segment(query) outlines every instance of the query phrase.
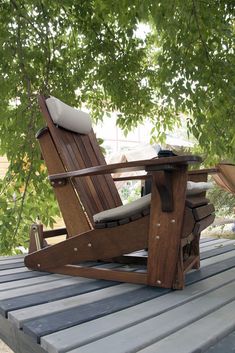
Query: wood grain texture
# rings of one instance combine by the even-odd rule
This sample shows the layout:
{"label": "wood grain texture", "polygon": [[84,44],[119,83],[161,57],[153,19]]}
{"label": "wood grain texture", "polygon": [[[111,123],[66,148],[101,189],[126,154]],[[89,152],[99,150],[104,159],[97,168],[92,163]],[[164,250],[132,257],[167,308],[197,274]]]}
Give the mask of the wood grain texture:
{"label": "wood grain texture", "polygon": [[[54,188],[54,191],[60,207],[61,212],[63,216],[69,236],[73,236],[74,235],[91,229],[91,228],[80,203],[77,195],[71,182],[62,187]],[[47,166],[48,172],[51,173],[58,171],[58,170],[62,171],[66,170],[60,159],[57,151],[51,136],[48,129],[39,139],[40,147],[45,161]],[[70,205],[68,208],[68,199]]]}
{"label": "wood grain texture", "polygon": [[206,205],[199,207],[193,209],[193,214],[196,221],[200,220],[210,215],[215,212],[215,209],[213,204],[209,204],[207,205]]}
{"label": "wood grain texture", "polygon": [[[39,98],[39,102],[43,116],[50,131],[52,138],[64,167],[67,172],[71,171],[78,170],[101,164],[106,164],[97,142],[93,131],[87,135],[82,135],[60,128],[56,128],[52,121],[46,106],[45,99],[42,95]],[[74,188],[78,191],[80,199],[89,217],[91,225],[93,222],[92,215],[104,210],[118,206],[122,204],[121,200],[111,176],[110,174],[106,176],[92,177],[81,178],[73,182]]]}
{"label": "wood grain texture", "polygon": [[121,282],[125,282],[139,284],[147,284],[147,274],[145,273],[136,273],[138,272],[133,273],[132,271],[125,271],[125,268],[118,271],[110,270],[103,268],[105,269],[91,268],[85,268],[81,266],[66,265],[66,266],[55,268],[51,270],[51,271],[55,273],[66,274],[74,276],[87,277],[87,278],[100,279],[116,281]]}
{"label": "wood grain texture", "polygon": [[215,218],[215,215],[213,214],[210,215],[202,219],[196,223],[193,231],[193,234],[199,234],[206,228],[211,224],[212,224]]}
{"label": "wood grain texture", "polygon": [[162,172],[157,172],[153,177],[151,209],[150,217],[149,240],[148,249],[149,247],[148,266],[148,283],[152,285],[156,285],[158,284],[164,287],[172,287],[175,278],[180,246],[180,241],[183,224],[183,219],[185,203],[187,175],[186,167],[183,166],[172,173],[172,180],[173,202],[174,208],[172,212],[162,212],[161,207],[161,202],[157,187],[157,183],[160,178],[164,178],[164,175],[161,175]]}
{"label": "wood grain texture", "polygon": [[52,246],[42,249],[41,251],[30,254],[25,257],[25,262],[26,266],[33,269],[48,270],[65,265],[70,264],[78,263],[82,261],[87,261],[114,257],[140,249],[146,248],[149,223],[149,215],[134,222],[122,225],[115,228],[95,229],[89,232],[83,233],[75,237],[73,237]]}
{"label": "wood grain texture", "polygon": [[202,196],[201,193],[198,197],[198,195],[194,196],[188,196],[186,200],[186,205],[191,208],[193,208],[208,204],[209,202],[209,200],[208,199],[204,197],[204,193]]}
{"label": "wood grain texture", "polygon": [[[45,97],[39,95],[39,102],[47,127],[40,131],[38,135],[43,156],[48,166],[51,182],[55,187],[55,192],[60,205],[66,225],[66,231],[70,238],[60,243],[43,249],[37,252],[32,251],[39,248],[32,237],[30,253],[25,259],[25,264],[31,269],[43,271],[49,271],[78,276],[144,283],[155,286],[183,288],[184,278],[184,273],[193,266],[199,268],[199,237],[189,238],[194,229],[199,234],[206,221],[201,222],[197,229],[194,225],[195,219],[190,202],[185,206],[186,182],[188,178],[203,180],[207,177],[207,171],[187,174],[187,164],[200,162],[202,158],[195,156],[180,156],[166,157],[148,160],[106,165],[93,131],[86,135],[75,133],[59,127],[53,123],[46,105]],[[93,214],[121,205],[121,201],[110,173],[123,171],[144,170],[153,176],[153,186],[150,218],[145,214],[140,213],[130,217],[130,224],[125,220],[99,224],[94,230]],[[74,266],[82,261],[103,260],[121,257],[125,254],[149,247],[147,268],[148,276],[144,273],[129,273],[121,271]],[[202,192],[198,200],[193,198],[194,208],[207,203]],[[54,237],[55,233],[41,233],[44,238],[48,234]],[[181,242],[181,238],[187,238],[187,246]]]}
{"label": "wood grain texture", "polygon": [[197,156],[191,156],[180,156],[163,158],[147,160],[142,160],[130,162],[111,164],[107,165],[103,165],[95,167],[87,168],[83,170],[72,171],[70,172],[51,175],[49,177],[50,180],[54,180],[64,178],[71,178],[85,176],[90,176],[100,174],[105,174],[127,172],[145,170],[148,166],[152,171],[151,167],[155,167],[157,166],[161,168],[158,168],[164,170],[166,166],[171,165],[176,167],[190,163],[195,163],[201,162],[201,158]]}

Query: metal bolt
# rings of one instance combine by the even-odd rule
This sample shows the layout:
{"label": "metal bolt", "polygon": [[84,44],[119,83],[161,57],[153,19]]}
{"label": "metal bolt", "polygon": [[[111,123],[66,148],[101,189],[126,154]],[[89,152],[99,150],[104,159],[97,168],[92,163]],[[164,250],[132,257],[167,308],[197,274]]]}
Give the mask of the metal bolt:
{"label": "metal bolt", "polygon": [[59,181],[58,184],[61,185],[62,183],[62,181]]}
{"label": "metal bolt", "polygon": [[161,237],[157,235],[155,238],[157,239],[155,240],[159,240],[160,238]]}
{"label": "metal bolt", "polygon": [[157,223],[156,226],[159,227],[160,227],[160,223]]}
{"label": "metal bolt", "polygon": [[53,181],[51,181],[51,184],[54,185],[56,183]]}
{"label": "metal bolt", "polygon": [[92,244],[90,243],[88,243],[88,247],[92,247]]}
{"label": "metal bolt", "polygon": [[157,280],[157,284],[161,285],[162,282],[159,280]]}
{"label": "metal bolt", "polygon": [[174,218],[173,220],[172,218],[171,223],[175,223],[176,222]]}
{"label": "metal bolt", "polygon": [[75,252],[79,250],[75,247],[74,250]]}
{"label": "metal bolt", "polygon": [[38,265],[36,266],[40,268],[41,265],[40,264],[36,264]]}

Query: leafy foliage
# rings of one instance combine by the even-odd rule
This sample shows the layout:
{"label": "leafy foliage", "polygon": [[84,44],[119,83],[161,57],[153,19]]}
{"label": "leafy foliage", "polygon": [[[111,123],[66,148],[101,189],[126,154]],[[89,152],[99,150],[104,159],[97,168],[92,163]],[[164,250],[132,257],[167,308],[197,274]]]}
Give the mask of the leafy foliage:
{"label": "leafy foliage", "polygon": [[214,205],[217,216],[225,217],[234,218],[235,206],[235,200],[234,195],[216,186],[208,192],[208,196],[210,200]]}
{"label": "leafy foliage", "polygon": [[[232,1],[171,0],[167,1],[140,0],[66,0],[57,2],[46,0],[1,0],[0,5],[0,78],[1,95],[0,110],[0,155],[6,154],[11,166],[6,177],[0,184],[0,253],[7,253],[19,245],[25,245],[28,225],[39,216],[44,225],[52,225],[54,216],[59,213],[50,188],[46,180],[46,173],[34,135],[43,124],[37,105],[36,96],[38,92],[54,95],[71,105],[78,106],[85,103],[91,109],[93,120],[102,119],[103,115],[115,110],[119,112],[118,124],[126,131],[136,126],[147,117],[154,123],[153,138],[164,137],[165,129],[172,129],[179,123],[179,112],[189,114],[188,127],[197,139],[207,156],[234,158],[235,135],[234,112],[234,13]],[[148,35],[142,38],[136,34],[140,23],[147,23],[150,29]]]}

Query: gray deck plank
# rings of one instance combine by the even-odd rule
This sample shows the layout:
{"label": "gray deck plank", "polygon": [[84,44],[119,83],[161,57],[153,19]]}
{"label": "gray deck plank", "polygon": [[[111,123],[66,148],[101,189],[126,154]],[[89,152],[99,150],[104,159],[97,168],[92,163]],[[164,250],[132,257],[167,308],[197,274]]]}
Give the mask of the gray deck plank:
{"label": "gray deck plank", "polygon": [[209,242],[203,243],[202,243],[200,247],[202,251],[206,248],[208,248],[214,246],[219,246],[221,244],[225,244],[229,242],[233,241],[235,240],[227,239],[215,239],[217,240],[213,240]]}
{"label": "gray deck plank", "polygon": [[129,307],[163,294],[169,290],[151,288],[144,285],[143,287],[126,293],[120,293],[118,296],[115,292],[112,296],[99,300],[94,300],[92,303],[80,306],[76,305],[74,308],[51,314],[48,314],[40,318],[32,320],[27,320],[22,327],[24,332],[35,338],[35,340],[39,342],[41,336],[81,323],[96,319],[99,317],[108,315],[110,313],[116,312]]}
{"label": "gray deck plank", "polygon": [[0,261],[10,260],[21,259],[22,259],[26,256],[22,254],[23,255],[14,255],[10,256],[6,255],[4,256],[0,256]]}
{"label": "gray deck plank", "polygon": [[[34,283],[33,287],[31,286],[25,286],[20,288],[9,290],[4,292],[0,292],[0,301],[5,300],[3,299],[18,298],[21,296],[29,295],[38,294],[42,292],[50,290],[57,289],[61,287],[70,286],[76,284],[91,282],[96,282],[93,280],[94,281],[84,278],[72,277],[66,278],[62,278],[52,281],[52,276],[48,276],[48,280],[50,278],[49,282],[42,283],[41,281],[38,283]],[[39,277],[42,278],[44,277]]]}
{"label": "gray deck plank", "polygon": [[[98,301],[94,301],[92,305],[78,306],[71,309],[63,310],[59,313],[49,313],[42,317],[27,321],[27,323],[23,325],[23,330],[39,340],[41,336],[48,334],[55,331],[64,329],[70,326],[76,325],[83,322],[96,319],[97,317],[104,316],[116,311],[121,310],[147,300],[158,297],[171,291],[169,289],[155,288],[149,288],[144,286],[129,294],[121,295]],[[222,267],[229,268],[224,262],[219,264],[215,263],[211,270],[212,263],[201,271],[196,271],[193,277],[186,281],[188,283],[193,283],[208,277],[208,269],[210,275],[212,270],[216,275],[216,271],[220,272]],[[235,256],[227,260],[228,261],[232,260],[232,265],[235,265]]]}
{"label": "gray deck plank", "polygon": [[5,257],[7,258],[0,260],[0,266],[6,264],[13,263],[24,262],[24,257],[18,257],[11,259],[13,258],[9,258]]}
{"label": "gray deck plank", "polygon": [[0,271],[0,280],[2,276],[5,276],[13,274],[28,272],[33,272],[28,269],[24,267],[25,268],[8,269]]}
{"label": "gray deck plank", "polygon": [[106,299],[112,296],[118,296],[119,294],[123,294],[134,291],[141,286],[138,285],[120,284],[113,287],[107,288],[80,295],[65,299],[52,302],[45,304],[38,305],[28,308],[21,309],[9,312],[8,319],[14,322],[18,328],[21,328],[24,322],[24,321],[37,318],[47,314],[56,313],[60,312],[67,309],[73,309],[78,305],[80,306],[91,303],[100,299]]}
{"label": "gray deck plank", "polygon": [[[82,283],[101,283],[101,280],[78,279],[73,277],[28,271],[23,266],[23,257],[0,258],[0,305],[3,314],[8,313],[8,320],[0,315],[0,337],[13,347],[16,353],[70,353],[97,353],[110,352],[131,353],[135,352],[148,353],[193,353],[205,351],[212,346],[216,347],[216,342],[226,336],[231,347],[232,339],[229,335],[235,328],[235,241],[227,239],[213,239],[203,238],[201,242],[201,269],[197,271],[191,271],[186,277],[187,287],[182,291],[173,291],[166,289],[148,287],[140,285],[109,283],[105,288],[89,289],[83,294],[80,293]],[[216,322],[211,331],[207,336],[207,327],[215,317]],[[221,313],[231,321],[225,324],[219,323]],[[193,332],[197,339],[187,334],[189,326]],[[93,263],[89,265],[107,267],[105,263]],[[110,268],[119,269],[120,265],[116,264],[109,264]],[[198,330],[197,326],[199,322],[204,326],[204,330]],[[41,346],[35,343],[41,339]],[[201,341],[198,343],[198,331]]]}
{"label": "gray deck plank", "polygon": [[235,248],[234,250],[230,252],[226,252],[221,254],[215,257],[217,258],[215,260],[213,257],[209,257],[205,259],[202,259],[204,260],[200,262],[204,265],[202,266],[206,266],[212,263],[219,262],[223,261],[229,258],[233,258],[231,257],[235,256]]}
{"label": "gray deck plank", "polygon": [[[235,283],[233,282],[206,294],[189,302],[164,313],[148,320],[118,332],[87,345],[79,347],[79,353],[94,353],[101,352],[126,353],[135,352],[147,346],[165,338],[169,339],[169,335],[182,329],[188,327],[195,322],[215,311],[228,303],[234,302],[235,298]],[[233,317],[233,326],[235,326],[235,321]],[[164,349],[160,352],[165,352],[168,350]],[[184,335],[186,341],[187,340],[186,335]],[[78,351],[78,348],[73,352]]]}
{"label": "gray deck plank", "polygon": [[[26,310],[26,308],[33,308],[34,305],[41,305],[45,303],[57,302],[64,299],[65,301],[78,295],[88,294],[88,293],[117,285],[116,282],[100,280],[100,281],[81,279],[77,281],[73,284],[66,284],[50,289],[37,293],[25,295],[8,299],[2,300],[0,302],[0,312],[3,316],[7,317],[9,311],[22,309]],[[62,304],[66,307],[65,303]]]}
{"label": "gray deck plank", "polygon": [[227,335],[227,336],[217,343],[209,348],[205,353],[234,353],[235,351],[235,331],[233,331],[233,332]]}
{"label": "gray deck plank", "polygon": [[232,269],[224,273],[214,276],[191,285],[187,287],[182,291],[176,291],[131,307],[126,309],[76,326],[41,337],[41,346],[50,353],[63,353],[67,351],[81,346],[87,344],[114,333],[137,324],[140,322],[147,320],[188,302],[235,280],[235,271]]}
{"label": "gray deck plank", "polygon": [[36,284],[42,284],[44,283],[56,281],[62,278],[65,278],[65,276],[57,274],[48,274],[50,275],[36,277],[25,279],[20,280],[12,282],[5,283],[1,283],[0,286],[0,293],[3,292],[13,289],[21,288],[26,287],[31,287],[35,285]]}
{"label": "gray deck plank", "polygon": [[225,247],[226,245],[233,244],[235,247],[235,240],[231,240],[227,239],[229,240],[219,242],[219,243],[214,244],[210,245],[207,242],[208,246],[203,247],[200,252],[203,253],[205,251],[206,251],[219,248],[221,247]]}
{"label": "gray deck plank", "polygon": [[203,243],[212,241],[216,239],[216,238],[209,237],[201,236],[200,241],[201,246]]}
{"label": "gray deck plank", "polygon": [[200,247],[203,248],[203,247],[218,243],[223,242],[225,242],[229,239],[223,238],[215,238],[213,239],[209,238],[209,241],[201,241],[200,239]]}
{"label": "gray deck plank", "polygon": [[36,344],[35,343],[30,337],[25,335],[22,331],[19,330],[8,320],[4,318],[0,315],[0,339],[2,339],[14,352],[19,353],[46,353],[46,352],[40,345]]}
{"label": "gray deck plank", "polygon": [[[30,278],[44,276],[48,275],[50,273],[44,272],[31,271],[24,269],[26,268],[19,268],[11,270],[6,270],[0,271],[0,279],[0,283],[6,283],[12,281],[16,281],[18,280]],[[14,273],[10,274],[12,273],[4,274],[4,276],[1,272],[6,272],[9,271],[14,271]],[[16,272],[15,272],[16,270],[20,270]]]}
{"label": "gray deck plank", "polygon": [[235,248],[235,240],[233,245],[233,243],[231,244],[218,247],[215,248],[210,250],[207,250],[201,253],[201,257],[200,255],[201,260],[207,258],[216,256],[226,252],[233,251]]}
{"label": "gray deck plank", "polygon": [[0,271],[8,269],[20,268],[24,268],[24,266],[25,266],[23,261],[19,261],[21,262],[11,263],[1,264],[0,262]]}
{"label": "gray deck plank", "polygon": [[206,266],[202,266],[199,271],[193,271],[189,272],[186,276],[186,285],[193,283],[196,281],[199,281],[206,278],[213,276],[217,273],[220,273],[235,267],[235,257],[233,256],[230,257],[219,262],[211,263],[210,264]]}
{"label": "gray deck plank", "polygon": [[[23,321],[32,319],[36,322],[38,320],[37,316],[50,315],[58,311],[60,312],[69,309],[71,309],[70,304],[70,298],[62,300],[54,303],[38,305],[38,306],[27,309],[22,309],[9,312],[9,319],[16,320],[18,325],[21,327]],[[221,268],[223,270],[235,265],[235,252],[231,255],[232,252],[216,256],[222,260],[218,264],[215,258],[209,258],[209,265],[205,266],[204,265],[200,271],[195,271],[192,273],[187,275],[187,280],[186,280],[188,284],[192,283],[216,274],[217,272],[221,272]],[[165,293],[169,292],[169,290],[164,290],[159,288],[155,288],[153,294],[156,297]],[[81,305],[83,304],[80,297],[77,297],[76,300],[78,300]],[[76,303],[72,302],[72,308],[76,307]],[[133,297],[133,305],[138,304],[138,302],[135,302]],[[201,264],[205,264],[207,260],[203,260]],[[228,259],[225,262],[225,254]],[[135,288],[142,288],[142,286],[138,286]],[[130,287],[134,290],[135,286]],[[146,300],[151,298],[148,296]],[[66,307],[66,303],[68,303],[68,307]],[[37,314],[40,310],[40,315]],[[55,322],[54,317],[52,322]],[[46,320],[48,321],[48,317]],[[96,299],[99,299],[94,297]],[[94,309],[94,303],[93,306]],[[99,304],[98,308],[99,310]]]}
{"label": "gray deck plank", "polygon": [[[233,301],[205,317],[178,331],[155,344],[152,345],[145,349],[139,351],[139,353],[178,353],[188,353],[203,352],[227,335],[235,329],[235,321],[234,314],[235,302]],[[74,353],[77,351],[71,351],[68,353]],[[80,349],[79,352],[84,353]],[[99,353],[98,349],[95,353]],[[221,353],[225,353],[222,349]],[[88,352],[92,353],[92,351]]]}

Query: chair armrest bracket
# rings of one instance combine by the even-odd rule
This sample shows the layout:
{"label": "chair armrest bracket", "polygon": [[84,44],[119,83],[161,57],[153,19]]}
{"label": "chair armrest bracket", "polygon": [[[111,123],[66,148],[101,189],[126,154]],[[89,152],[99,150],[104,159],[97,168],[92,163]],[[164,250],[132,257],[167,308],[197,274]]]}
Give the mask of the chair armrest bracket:
{"label": "chair armrest bracket", "polygon": [[54,187],[61,187],[66,185],[68,181],[68,179],[64,178],[59,178],[61,179],[50,180],[50,184]]}
{"label": "chair armrest bracket", "polygon": [[161,201],[161,206],[162,212],[171,212],[174,210],[173,193],[173,186],[172,188],[173,180],[173,174],[171,170],[163,170],[165,171],[161,171],[154,173],[158,176],[155,179],[156,186],[158,190]]}

